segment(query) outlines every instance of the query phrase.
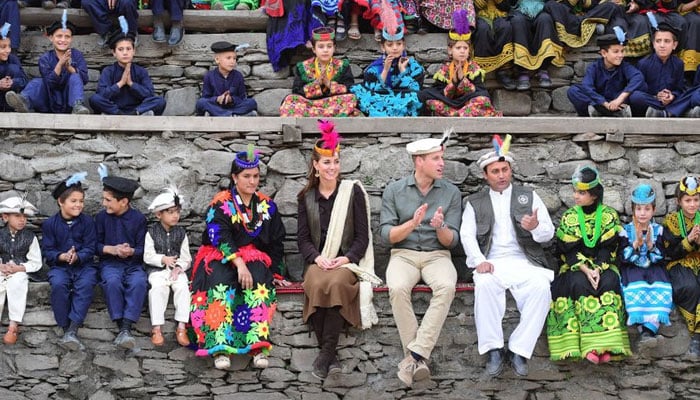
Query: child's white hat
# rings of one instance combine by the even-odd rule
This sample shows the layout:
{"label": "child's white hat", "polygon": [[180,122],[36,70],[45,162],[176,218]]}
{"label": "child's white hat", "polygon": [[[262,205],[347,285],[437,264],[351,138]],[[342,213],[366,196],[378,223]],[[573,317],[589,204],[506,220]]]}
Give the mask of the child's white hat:
{"label": "child's white hat", "polygon": [[171,187],[167,188],[165,192],[160,194],[153,200],[151,204],[148,208],[149,211],[154,212],[165,210],[169,208],[178,206],[182,207],[184,203],[184,199],[178,193],[177,188]]}
{"label": "child's white hat", "polygon": [[14,195],[0,202],[0,213],[9,214],[23,214],[29,216],[34,216],[38,211],[38,209],[28,201],[27,201],[25,196],[21,196],[16,192]]}

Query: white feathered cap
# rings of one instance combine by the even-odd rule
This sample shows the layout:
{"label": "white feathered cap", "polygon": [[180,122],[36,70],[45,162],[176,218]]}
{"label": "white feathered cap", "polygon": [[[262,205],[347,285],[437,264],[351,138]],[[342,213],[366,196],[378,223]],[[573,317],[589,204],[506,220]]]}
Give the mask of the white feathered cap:
{"label": "white feathered cap", "polygon": [[429,154],[438,151],[445,150],[446,144],[450,136],[454,132],[454,128],[449,128],[444,131],[442,138],[427,138],[421,139],[408,143],[406,147],[407,152],[411,155],[420,155]]}
{"label": "white feathered cap", "polygon": [[148,210],[152,212],[156,212],[164,210],[173,207],[178,206],[182,207],[184,203],[183,197],[178,194],[177,188],[172,187],[167,189],[164,193],[159,194],[152,202],[148,209]]}
{"label": "white feathered cap", "polygon": [[25,196],[21,196],[18,194],[16,194],[0,202],[0,213],[11,214],[23,214],[29,216],[34,216],[38,211],[38,209],[28,201],[27,201]]}

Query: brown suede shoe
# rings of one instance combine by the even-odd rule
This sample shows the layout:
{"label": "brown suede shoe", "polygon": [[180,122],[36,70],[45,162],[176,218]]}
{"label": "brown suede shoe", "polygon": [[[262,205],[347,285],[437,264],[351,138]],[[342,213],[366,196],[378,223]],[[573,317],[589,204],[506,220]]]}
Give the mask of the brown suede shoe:
{"label": "brown suede shoe", "polygon": [[151,342],[156,346],[162,346],[164,343],[164,338],[162,334],[161,329],[158,327],[152,329],[152,331]]}
{"label": "brown suede shoe", "polygon": [[6,344],[11,345],[15,344],[18,338],[18,327],[14,326],[10,326],[7,331],[3,338],[3,342]]}
{"label": "brown suede shoe", "polygon": [[176,331],[176,337],[177,341],[181,346],[186,347],[190,345],[190,342],[187,335],[187,332],[185,328],[177,328]]}

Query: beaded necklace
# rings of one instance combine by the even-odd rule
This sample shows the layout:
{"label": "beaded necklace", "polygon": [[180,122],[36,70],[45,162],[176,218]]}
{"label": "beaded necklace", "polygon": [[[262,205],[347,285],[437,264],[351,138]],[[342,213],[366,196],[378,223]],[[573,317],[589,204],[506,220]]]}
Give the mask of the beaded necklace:
{"label": "beaded necklace", "polygon": [[[333,76],[333,68],[332,66],[333,60],[332,56],[331,58],[328,62],[325,67],[325,74],[328,80],[331,81]],[[320,66],[319,65],[318,58],[317,56],[314,60],[314,64],[315,76],[316,79],[320,78],[322,74]]]}
{"label": "beaded necklace", "polygon": [[256,192],[251,196],[250,207],[246,207],[241,198],[234,187],[231,191],[234,202],[234,206],[237,213],[240,217],[242,222],[241,224],[248,235],[255,238],[261,231],[264,217],[264,215],[260,215],[258,211],[258,203],[259,199]]}
{"label": "beaded necklace", "polygon": [[[455,69],[456,69],[454,60],[452,61],[449,66],[449,78],[450,82],[454,82],[456,76],[456,72]],[[465,61],[463,66],[462,69],[463,77],[467,76],[468,69],[469,67],[469,63]]]}
{"label": "beaded necklace", "polygon": [[587,231],[586,232],[585,217],[581,206],[576,206],[579,224],[582,238],[584,243],[586,247],[591,248],[595,246],[599,239],[601,235],[602,215],[602,205],[599,203],[596,209],[596,213],[594,223],[594,229],[593,236],[589,238]]}
{"label": "beaded necklace", "polygon": [[[679,212],[678,210],[678,216],[680,232],[684,240],[687,236],[687,230],[686,228],[684,215],[683,214],[681,209]],[[693,219],[693,226],[700,224],[700,212],[696,212]]]}

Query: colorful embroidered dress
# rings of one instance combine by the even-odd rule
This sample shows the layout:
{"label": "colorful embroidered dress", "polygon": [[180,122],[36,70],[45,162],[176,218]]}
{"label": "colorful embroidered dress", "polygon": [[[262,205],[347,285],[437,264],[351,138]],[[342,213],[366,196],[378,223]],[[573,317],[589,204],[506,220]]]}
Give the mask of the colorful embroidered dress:
{"label": "colorful embroidered dress", "polygon": [[[354,94],[349,93],[349,88],[355,83],[353,78],[348,60],[343,60],[332,58],[326,67],[320,67],[315,57],[296,64],[293,88],[293,93],[287,96],[280,107],[280,116],[297,117],[327,117],[356,116],[361,115],[356,107],[357,100]],[[318,80],[324,73],[330,81],[330,87],[322,87]]]}
{"label": "colorful embroidered dress", "polygon": [[635,251],[633,244],[637,235],[634,223],[628,223],[620,233],[620,246],[622,252],[620,273],[626,311],[628,315],[627,325],[641,324],[652,332],[657,334],[660,324],[670,325],[669,315],[673,306],[671,281],[666,271],[663,252],[663,228],[660,224],[651,222],[647,230],[641,233],[644,239],[649,235],[649,240],[654,245],[650,249],[646,239]]}
{"label": "colorful embroidered dress", "polygon": [[385,117],[400,116],[417,116],[422,104],[418,97],[418,92],[421,88],[424,78],[424,68],[413,58],[409,58],[409,62],[404,72],[399,72],[397,59],[389,72],[385,81],[381,77],[384,60],[383,56],[368,66],[364,73],[364,83],[351,87],[351,92],[357,96],[359,109],[367,116],[381,116]]}
{"label": "colorful embroidered dress", "polygon": [[700,224],[700,212],[696,212],[695,217],[691,219],[679,211],[668,215],[663,222],[664,228],[664,243],[666,256],[668,260],[667,267],[673,289],[673,299],[684,318],[690,333],[700,333],[700,246],[694,243],[690,243],[687,238],[687,233],[691,231],[694,226]]}
{"label": "colorful embroidered dress", "polygon": [[[273,274],[282,272],[283,243],[285,231],[275,203],[268,197],[258,192],[253,195],[249,206],[243,204],[235,189],[220,192],[214,197],[207,212],[206,223],[207,229],[203,236],[203,243],[195,258],[190,289],[192,294],[189,335],[192,343],[197,346],[196,355],[207,356],[219,353],[228,354],[267,353],[271,347],[269,339],[271,321],[276,308],[276,293],[272,284]],[[240,256],[245,262],[253,278],[253,289],[241,290],[236,269],[232,261]]]}
{"label": "colorful embroidered dress", "polygon": [[[621,228],[618,216],[615,210],[606,205],[594,205],[584,207],[576,206],[567,210],[562,217],[560,225],[557,230],[557,246],[561,256],[562,264],[559,272],[552,284],[552,302],[547,321],[547,332],[551,360],[561,360],[567,358],[581,358],[593,350],[599,353],[609,352],[620,355],[631,354],[627,330],[624,324],[625,318],[617,265],[618,232]],[[595,268],[601,270],[598,288],[594,289],[579,267],[585,263],[590,268]]]}
{"label": "colorful embroidered dress", "polygon": [[425,103],[426,112],[437,116],[460,117],[487,116],[503,116],[492,105],[490,97],[483,84],[486,72],[473,60],[465,64],[463,73],[464,79],[456,83],[456,74],[454,61],[443,65],[434,75],[435,85],[431,88],[421,90],[419,97],[421,101]]}

